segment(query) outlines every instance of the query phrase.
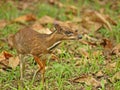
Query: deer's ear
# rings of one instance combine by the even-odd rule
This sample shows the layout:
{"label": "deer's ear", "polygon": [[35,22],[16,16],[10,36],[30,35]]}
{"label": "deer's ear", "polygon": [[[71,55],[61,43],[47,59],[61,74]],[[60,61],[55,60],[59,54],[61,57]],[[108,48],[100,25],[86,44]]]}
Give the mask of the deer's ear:
{"label": "deer's ear", "polygon": [[61,30],[62,30],[60,25],[58,24],[54,24],[55,29],[59,32],[61,32]]}

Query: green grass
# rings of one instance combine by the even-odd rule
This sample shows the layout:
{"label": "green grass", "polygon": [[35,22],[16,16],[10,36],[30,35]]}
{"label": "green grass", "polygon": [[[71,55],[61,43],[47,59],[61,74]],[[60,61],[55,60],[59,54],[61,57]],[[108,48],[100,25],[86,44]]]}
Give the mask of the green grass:
{"label": "green grass", "polygon": [[0,6],[0,19],[10,20],[15,18],[18,17],[19,13],[16,7],[11,3],[2,3]]}
{"label": "green grass", "polygon": [[44,4],[38,3],[36,6],[37,9],[35,13],[39,18],[46,15],[52,17],[59,19],[63,21],[67,20],[68,19],[66,15],[65,16],[65,12],[64,8],[59,9],[59,8],[56,7],[58,6],[52,6],[48,4],[42,3]]}
{"label": "green grass", "polygon": [[[76,89],[80,90],[81,87],[84,87],[85,90],[92,90],[92,86],[84,85],[80,83],[73,83],[68,80],[75,77],[78,77],[83,74],[94,74],[98,72],[99,70],[103,70],[104,74],[108,76],[109,77],[113,77],[114,73],[120,71],[120,63],[119,58],[112,60],[117,63],[116,67],[113,72],[111,72],[105,68],[104,64],[105,58],[105,57],[99,54],[96,56],[92,55],[95,50],[93,48],[92,50],[90,46],[80,44],[79,42],[73,41],[74,42],[69,42],[70,44],[69,46],[68,43],[64,42],[60,45],[59,49],[61,50],[61,54],[55,54],[59,57],[59,61],[55,62],[49,61],[48,59],[47,66],[47,70],[45,75],[46,79],[46,81],[45,81],[47,90],[76,90]],[[13,3],[8,2],[10,3],[4,3],[0,4],[0,19],[4,19],[8,21],[14,20],[15,18],[28,13],[32,13],[36,15],[38,17],[36,18],[41,18],[43,16],[47,15],[51,17],[56,18],[62,21],[70,20],[66,14],[65,12],[65,8],[59,8],[56,6],[49,5],[48,3],[37,3],[35,6],[36,10],[31,10],[28,8],[22,11],[17,9]],[[5,72],[7,73],[1,73],[0,71],[0,90],[21,90],[19,83],[20,74],[19,70],[19,66],[14,70],[9,70]],[[37,70],[37,66],[33,60],[33,58],[29,57],[26,61],[28,66],[26,70],[26,76],[24,82],[25,86],[24,90],[42,90],[42,85],[41,85],[39,76],[39,74],[37,78],[32,76],[34,76],[35,69],[36,70]],[[111,33],[110,31],[103,28],[99,31],[103,36],[104,37],[110,38],[115,40],[115,43],[120,43],[120,25],[118,22],[118,26],[112,27],[113,31]],[[82,5],[82,2],[85,6],[89,6],[96,10],[99,10],[102,6],[95,2],[92,4],[92,2],[88,0],[85,0],[83,3],[82,0],[81,0],[76,4],[74,0],[69,1],[68,3],[67,0],[61,0],[62,3],[66,5],[76,5],[79,10]],[[6,28],[0,29],[0,34],[1,32],[0,38],[5,37],[6,37],[10,34],[16,33],[21,26],[20,25],[16,23],[12,24],[10,24],[5,27]],[[88,52],[90,56],[88,60],[83,56],[79,55],[79,50],[82,46],[82,48],[87,48]],[[9,50],[8,44],[4,44],[0,50],[1,53],[4,49],[5,50],[15,55],[17,55],[16,51],[14,49],[13,51]],[[113,90],[119,90],[120,88],[120,81],[119,81],[112,83],[107,83],[115,89]],[[106,13],[108,13],[112,15],[114,15],[112,10],[110,10],[110,6],[108,3],[104,8],[106,9]],[[103,80],[101,80],[102,88],[98,90],[105,90],[105,84]],[[95,49],[97,50],[102,50],[102,46],[100,46]],[[81,65],[77,66],[75,65],[77,61],[79,61]],[[79,60],[75,60],[75,54],[79,59]],[[94,36],[94,32],[89,35]],[[116,14],[120,12],[120,11],[116,12],[114,13]],[[52,27],[49,24],[48,27]],[[78,17],[80,16],[78,12]],[[70,50],[74,52],[71,53]],[[16,1],[19,2],[19,1],[20,0]],[[71,12],[70,15],[72,15]]]}

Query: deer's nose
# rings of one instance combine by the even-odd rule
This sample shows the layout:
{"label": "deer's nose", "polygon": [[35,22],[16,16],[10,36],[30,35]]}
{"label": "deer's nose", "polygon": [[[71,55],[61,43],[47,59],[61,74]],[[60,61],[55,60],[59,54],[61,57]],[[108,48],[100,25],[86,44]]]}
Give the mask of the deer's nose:
{"label": "deer's nose", "polygon": [[82,39],[82,35],[78,35],[78,39]]}

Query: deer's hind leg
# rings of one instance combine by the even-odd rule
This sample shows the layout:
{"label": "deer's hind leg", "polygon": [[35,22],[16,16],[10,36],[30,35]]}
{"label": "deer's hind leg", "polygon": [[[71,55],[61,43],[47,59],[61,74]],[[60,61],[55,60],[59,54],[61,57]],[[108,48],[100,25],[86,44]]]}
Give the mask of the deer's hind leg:
{"label": "deer's hind leg", "polygon": [[39,70],[41,74],[41,78],[43,85],[45,81],[45,76],[44,78],[45,72],[45,68],[46,60],[43,60],[43,61],[38,58],[40,57],[34,56],[35,61],[37,62],[39,66]]}

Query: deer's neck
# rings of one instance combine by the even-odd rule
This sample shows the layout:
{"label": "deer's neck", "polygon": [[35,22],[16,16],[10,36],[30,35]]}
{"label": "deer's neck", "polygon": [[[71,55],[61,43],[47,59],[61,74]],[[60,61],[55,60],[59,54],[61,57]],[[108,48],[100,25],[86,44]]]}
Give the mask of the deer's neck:
{"label": "deer's neck", "polygon": [[47,40],[48,44],[48,46],[47,50],[51,50],[55,48],[56,47],[61,43],[62,39],[61,40],[62,37],[53,33],[54,34],[50,34]]}

